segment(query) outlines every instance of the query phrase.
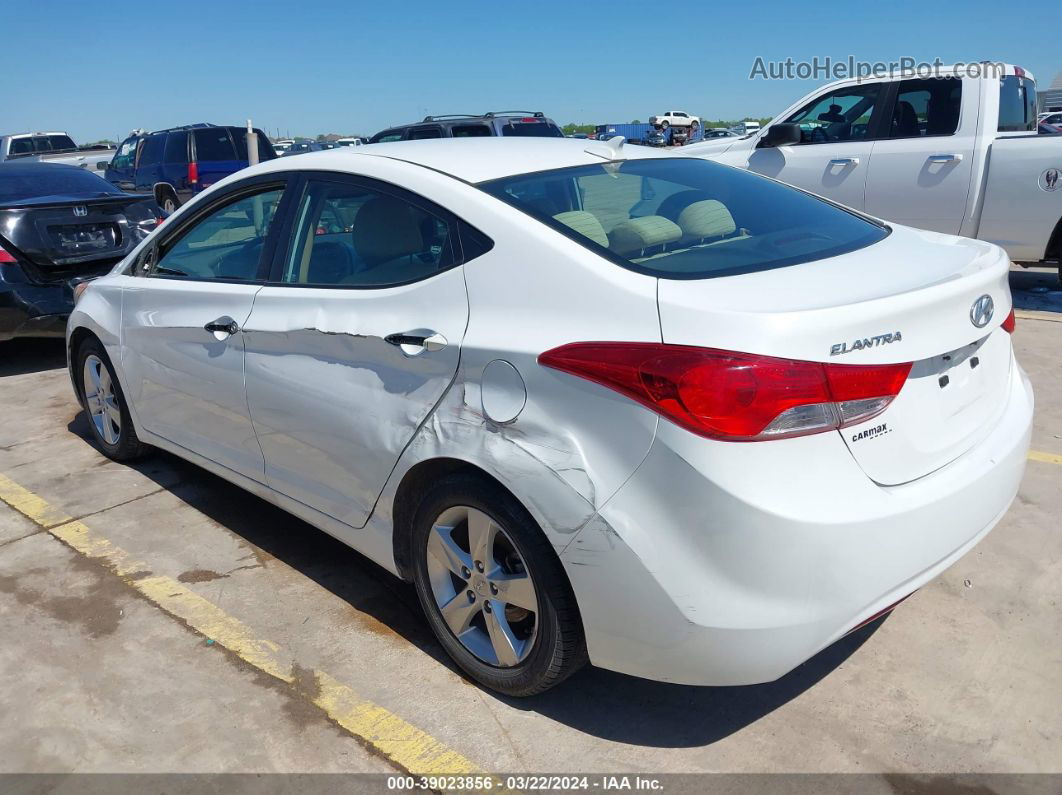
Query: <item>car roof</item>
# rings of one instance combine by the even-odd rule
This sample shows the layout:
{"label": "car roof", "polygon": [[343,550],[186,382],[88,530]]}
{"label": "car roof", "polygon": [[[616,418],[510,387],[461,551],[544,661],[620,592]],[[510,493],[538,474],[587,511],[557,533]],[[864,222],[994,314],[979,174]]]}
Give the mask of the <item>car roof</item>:
{"label": "car roof", "polygon": [[[480,137],[482,138],[436,139],[370,144],[357,147],[343,147],[302,155],[305,168],[345,171],[356,169],[356,157],[383,157],[406,162],[444,173],[466,182],[475,183],[520,174],[574,166],[599,164],[616,159],[614,149],[607,144],[584,139],[546,138]],[[631,159],[670,156],[648,148],[627,144],[621,150],[622,158]],[[278,165],[265,170],[284,168]]]}

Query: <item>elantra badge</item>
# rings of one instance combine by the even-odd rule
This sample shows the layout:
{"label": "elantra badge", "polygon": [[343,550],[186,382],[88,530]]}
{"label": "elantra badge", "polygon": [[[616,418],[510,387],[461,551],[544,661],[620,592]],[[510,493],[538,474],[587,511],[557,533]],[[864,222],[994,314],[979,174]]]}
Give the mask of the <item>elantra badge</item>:
{"label": "elantra badge", "polygon": [[73,207],[73,214],[78,217],[86,217],[88,213],[87,206],[78,205]]}
{"label": "elantra badge", "polygon": [[970,314],[970,319],[973,325],[978,328],[983,328],[991,321],[994,311],[994,301],[990,295],[986,294],[978,298],[971,307]]}
{"label": "elantra badge", "polygon": [[830,356],[840,355],[881,345],[902,341],[902,335],[900,331],[882,334],[868,338],[857,339],[850,343],[844,342],[831,345]]}

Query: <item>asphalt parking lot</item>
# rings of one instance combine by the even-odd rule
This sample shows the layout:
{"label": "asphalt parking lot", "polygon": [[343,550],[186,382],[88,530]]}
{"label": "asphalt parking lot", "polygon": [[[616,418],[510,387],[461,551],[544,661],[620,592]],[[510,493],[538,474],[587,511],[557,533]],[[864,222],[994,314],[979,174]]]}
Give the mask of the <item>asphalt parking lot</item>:
{"label": "asphalt parking lot", "polygon": [[332,538],[195,467],[160,452],[130,469],[98,454],[68,382],[61,341],[19,341],[0,345],[0,401],[7,419],[0,427],[0,671],[5,682],[0,737],[0,772],[474,772],[1033,772],[1062,772],[1062,406],[1062,296],[1052,271],[1015,271],[1011,279],[1020,313],[1015,339],[1020,361],[1033,379],[1037,399],[1034,450],[1019,497],[1001,524],[966,558],[907,601],[894,615],[839,642],[776,683],[745,688],[692,688],[653,683],[589,668],[555,691],[525,701],[500,698],[466,682],[449,662],[424,621],[412,590]]}

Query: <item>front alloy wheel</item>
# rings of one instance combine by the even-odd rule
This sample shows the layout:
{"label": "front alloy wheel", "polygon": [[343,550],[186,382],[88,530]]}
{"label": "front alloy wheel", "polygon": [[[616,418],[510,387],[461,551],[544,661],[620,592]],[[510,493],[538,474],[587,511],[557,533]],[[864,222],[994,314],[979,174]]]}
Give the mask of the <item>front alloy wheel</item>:
{"label": "front alloy wheel", "polygon": [[96,354],[91,354],[85,358],[83,369],[83,379],[85,404],[89,417],[101,439],[109,445],[117,445],[120,439],[122,424],[121,413],[110,375],[102,360]]}
{"label": "front alloy wheel", "polygon": [[135,459],[145,452],[145,446],[139,441],[125,402],[124,396],[109,359],[101,343],[96,338],[88,338],[83,341],[76,351],[73,369],[82,404],[88,417],[92,435],[104,453],[113,460],[124,461]]}

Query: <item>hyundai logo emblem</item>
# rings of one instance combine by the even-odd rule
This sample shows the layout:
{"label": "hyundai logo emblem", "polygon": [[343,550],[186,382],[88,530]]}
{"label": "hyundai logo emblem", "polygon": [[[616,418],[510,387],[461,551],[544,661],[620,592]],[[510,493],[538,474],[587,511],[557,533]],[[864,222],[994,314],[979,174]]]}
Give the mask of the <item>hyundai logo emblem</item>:
{"label": "hyundai logo emblem", "polygon": [[84,217],[88,215],[88,210],[86,206],[77,205],[73,207],[73,212],[74,216],[80,217]]}
{"label": "hyundai logo emblem", "polygon": [[994,302],[990,295],[986,294],[979,297],[973,304],[970,311],[970,319],[973,325],[978,328],[983,328],[991,321],[994,311]]}

